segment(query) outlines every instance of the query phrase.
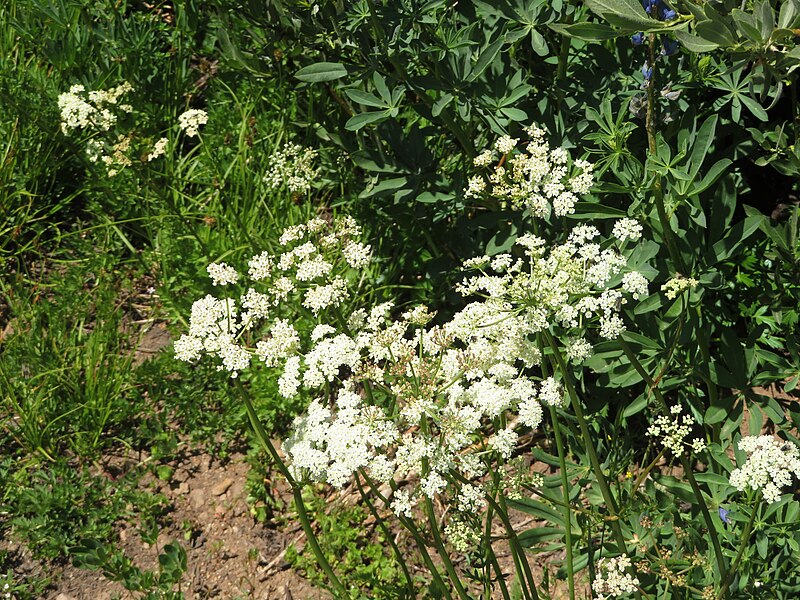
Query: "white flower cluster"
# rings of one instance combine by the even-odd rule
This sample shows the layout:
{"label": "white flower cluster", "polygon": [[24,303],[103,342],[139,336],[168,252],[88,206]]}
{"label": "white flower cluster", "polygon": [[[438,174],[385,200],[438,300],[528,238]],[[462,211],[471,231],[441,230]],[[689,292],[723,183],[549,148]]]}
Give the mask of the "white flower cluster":
{"label": "white flower cluster", "polygon": [[[680,456],[683,452],[684,440],[690,433],[692,428],[695,424],[694,418],[688,414],[682,414],[682,408],[679,404],[670,408],[670,415],[661,415],[656,418],[654,423],[647,429],[647,435],[656,438],[660,438],[662,444],[676,456]],[[694,452],[702,452],[706,447],[705,441],[701,438],[695,438],[688,444]]]}
{"label": "white flower cluster", "polygon": [[[344,217],[330,223],[320,218],[286,229],[281,238],[283,250],[277,257],[265,252],[250,258],[249,278],[264,291],[250,288],[236,300],[230,298],[219,299],[209,295],[193,304],[189,332],[174,343],[176,359],[192,362],[206,354],[220,359],[219,369],[230,371],[232,378],[249,366],[251,356],[255,354],[270,367],[277,366],[294,354],[299,344],[298,334],[288,320],[279,318],[280,308],[291,294],[296,295],[301,303],[316,314],[322,310],[339,306],[348,295],[347,270],[364,268],[370,259],[369,247],[357,241],[361,234],[360,229],[350,217]],[[309,358],[306,376],[309,381],[321,381],[331,371],[324,351],[334,355],[339,348],[325,347]],[[238,283],[242,277],[235,268],[225,263],[213,263],[206,267],[214,285],[223,287]],[[294,396],[300,384],[299,361],[287,364],[280,384],[285,396]],[[241,340],[244,333],[263,326],[271,336],[257,343],[255,349],[246,347]],[[274,316],[275,320],[270,324],[264,322]],[[324,342],[331,346],[330,340],[321,340],[320,345]]]}
{"label": "white flower cluster", "polygon": [[495,198],[508,201],[513,208],[528,208],[534,216],[545,217],[551,209],[557,217],[572,214],[579,196],[588,193],[593,183],[593,166],[589,162],[579,159],[572,161],[568,152],[563,148],[551,149],[545,138],[543,130],[533,126],[524,129],[531,139],[523,150],[514,152],[519,140],[504,135],[496,141],[493,149],[485,150],[474,159],[474,164],[479,167],[486,167],[498,161],[489,177],[478,175],[470,178],[465,193],[466,197],[474,197],[485,193]]}
{"label": "white flower cluster", "polygon": [[130,157],[132,137],[121,133],[115,137],[108,138],[108,132],[118,121],[120,114],[133,112],[131,105],[119,103],[122,96],[134,89],[126,81],[118,86],[107,90],[87,91],[83,85],[73,85],[68,92],[60,94],[58,102],[61,113],[61,128],[63,133],[67,134],[74,130],[85,130],[100,137],[89,139],[86,143],[86,153],[90,162],[100,162],[105,165],[109,177],[115,176],[120,170],[133,164]]}
{"label": "white flower cluster", "polygon": [[693,278],[688,278],[680,276],[676,276],[662,285],[661,290],[665,292],[667,299],[672,300],[688,289],[693,289],[698,285],[698,281]]}
{"label": "white flower cluster", "polygon": [[[626,273],[622,278],[621,289],[609,287],[609,283],[626,265],[626,258],[614,247],[604,247],[598,239],[600,232],[594,226],[582,225],[573,229],[565,243],[548,248],[544,239],[528,234],[518,237],[516,244],[522,248],[524,256],[515,258],[508,254],[468,260],[464,268],[480,269],[481,274],[466,279],[458,288],[463,295],[485,295],[487,303],[508,307],[505,312],[522,311],[532,334],[557,324],[566,328],[584,327],[593,318],[598,317],[600,336],[611,339],[615,338],[626,329],[619,313],[624,302],[623,291],[637,298],[646,295],[648,282],[644,276],[635,272]],[[591,345],[580,337],[568,346],[568,357],[583,361],[591,353]],[[496,274],[487,274],[490,268]]]}
{"label": "white flower cluster", "polygon": [[206,124],[208,121],[208,116],[205,111],[198,109],[190,109],[179,115],[178,121],[180,128],[185,132],[188,137],[196,137],[199,133],[199,127]]}
{"label": "white flower cluster", "polygon": [[800,449],[793,443],[775,439],[771,436],[750,436],[742,438],[739,443],[739,448],[748,454],[745,464],[731,472],[729,480],[731,485],[742,492],[747,488],[762,491],[765,501],[770,504],[779,500],[782,488],[791,485],[793,477],[800,479]]}
{"label": "white flower cluster", "polygon": [[310,190],[319,173],[319,169],[313,165],[318,155],[316,150],[291,143],[288,143],[281,149],[273,153],[269,159],[269,169],[263,178],[265,183],[273,190],[284,186],[291,192],[296,193],[304,193]]}
{"label": "white flower cluster", "polygon": [[107,131],[117,122],[118,116],[116,110],[127,113],[132,112],[132,106],[119,103],[120,98],[125,94],[133,90],[132,86],[124,81],[121,85],[107,90],[93,91],[87,91],[83,85],[78,84],[71,86],[70,90],[59,95],[58,104],[61,114],[61,131],[66,134],[75,129],[92,129],[100,131]]}
{"label": "white flower cluster", "polygon": [[603,600],[628,594],[635,593],[640,582],[638,578],[628,572],[631,568],[631,560],[626,555],[609,559],[601,558],[597,566],[597,573],[592,588],[595,594],[594,600]]}
{"label": "white flower cluster", "polygon": [[[83,85],[73,85],[68,92],[60,94],[58,102],[61,113],[61,129],[66,134],[76,130],[84,130],[93,136],[86,141],[85,152],[90,162],[104,164],[109,178],[117,175],[121,170],[134,164],[132,157],[141,156],[143,161],[150,162],[166,153],[169,143],[168,138],[162,137],[154,143],[137,139],[131,132],[114,134],[110,131],[115,127],[119,128],[120,116],[133,113],[133,106],[121,103],[122,96],[134,90],[129,83],[124,82],[118,86],[107,90],[87,91]],[[181,115],[181,126],[184,126],[184,115]]]}

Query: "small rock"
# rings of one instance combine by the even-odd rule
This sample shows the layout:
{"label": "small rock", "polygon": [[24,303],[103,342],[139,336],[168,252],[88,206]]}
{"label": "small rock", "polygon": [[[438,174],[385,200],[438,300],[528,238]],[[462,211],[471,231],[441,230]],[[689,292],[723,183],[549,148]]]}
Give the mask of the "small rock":
{"label": "small rock", "polygon": [[183,481],[185,482],[181,482],[176,491],[179,495],[186,495],[190,493],[190,487],[188,483],[189,482]]}
{"label": "small rock", "polygon": [[72,596],[68,595],[64,593],[60,593],[56,596],[55,600],[77,600]]}
{"label": "small rock", "polygon": [[217,483],[210,488],[210,493],[215,496],[221,496],[233,485],[234,481],[232,478],[227,478]]}
{"label": "small rock", "polygon": [[203,489],[196,489],[190,493],[189,497],[192,507],[196,510],[201,509],[206,503],[206,495]]}

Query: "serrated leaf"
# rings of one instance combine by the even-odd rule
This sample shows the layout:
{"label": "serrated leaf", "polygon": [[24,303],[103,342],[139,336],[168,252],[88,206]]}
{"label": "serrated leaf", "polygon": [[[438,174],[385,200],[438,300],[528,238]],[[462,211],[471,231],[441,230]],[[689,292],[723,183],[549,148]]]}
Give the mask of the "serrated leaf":
{"label": "serrated leaf", "polygon": [[300,80],[306,82],[323,82],[335,80],[345,76],[349,73],[341,63],[319,62],[302,68],[295,73],[295,77]]}

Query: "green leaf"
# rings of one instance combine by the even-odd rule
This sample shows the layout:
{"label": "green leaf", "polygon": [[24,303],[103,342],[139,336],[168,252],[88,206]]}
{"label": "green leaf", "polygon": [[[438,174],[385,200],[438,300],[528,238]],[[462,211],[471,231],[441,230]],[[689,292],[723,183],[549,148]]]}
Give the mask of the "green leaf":
{"label": "green leaf", "polygon": [[712,166],[700,182],[693,187],[691,191],[692,195],[700,194],[709,188],[723,175],[728,172],[728,167],[732,164],[731,160],[726,158],[718,161]]}
{"label": "green leaf", "polygon": [[647,31],[661,29],[666,26],[663,22],[650,18],[644,10],[640,2],[636,0],[587,0],[587,4],[592,11],[601,16],[614,25],[634,31],[642,30]]}
{"label": "green leaf", "polygon": [[565,36],[587,41],[602,41],[615,38],[625,34],[605,24],[599,23],[584,22],[582,23],[569,24],[557,23],[549,24],[548,27],[555,32]]}
{"label": "green leaf", "polygon": [[357,114],[350,118],[345,124],[345,129],[352,131],[356,131],[369,124],[386,119],[389,115],[388,111],[375,111],[371,112],[366,112]]}
{"label": "green leaf", "polygon": [[648,403],[648,398],[647,394],[641,394],[624,409],[622,414],[624,418],[628,418],[643,411],[647,407]]}
{"label": "green leaf", "polygon": [[735,40],[725,24],[720,22],[714,22],[710,21],[703,21],[698,23],[695,30],[698,36],[709,42],[712,42],[720,46],[726,47],[734,45]]}
{"label": "green leaf", "polygon": [[741,101],[755,117],[762,121],[768,121],[769,118],[766,111],[757,101],[746,95],[742,94],[743,95],[738,96]]}
{"label": "green leaf", "polygon": [[710,425],[722,422],[727,418],[729,412],[726,407],[716,406],[709,406],[706,411],[704,416],[703,423],[707,425]]}
{"label": "green leaf", "polygon": [[529,548],[546,541],[557,540],[563,539],[565,532],[563,528],[549,527],[537,527],[529,529],[518,534],[518,538],[523,547]]}
{"label": "green leaf", "polygon": [[300,80],[306,82],[322,82],[335,80],[347,75],[348,73],[345,67],[341,63],[319,62],[302,68],[295,73],[295,77]]}
{"label": "green leaf", "polygon": [[387,104],[372,94],[371,93],[356,89],[348,89],[344,91],[350,99],[360,104],[373,107],[382,108],[388,108]]}
{"label": "green leaf", "polygon": [[694,141],[689,161],[689,172],[691,179],[695,179],[704,161],[710,147],[715,138],[715,133],[718,117],[715,113],[706,119],[694,137]]}
{"label": "green leaf", "polygon": [[718,43],[710,41],[698,36],[684,31],[676,30],[673,33],[678,42],[689,51],[701,53],[713,51],[719,47]]}
{"label": "green leaf", "polygon": [[633,311],[635,315],[640,315],[656,310],[662,306],[662,294],[657,292],[649,296],[641,301],[635,306]]}
{"label": "green leaf", "polygon": [[472,71],[467,79],[468,82],[474,82],[489,66],[495,59],[506,42],[505,37],[499,36],[497,40],[496,40],[483,50],[474,66]]}
{"label": "green leaf", "polygon": [[620,218],[627,217],[627,212],[613,207],[603,205],[596,202],[588,202],[578,201],[575,206],[575,212],[567,217],[573,219],[585,219]]}
{"label": "green leaf", "polygon": [[723,239],[715,243],[712,248],[714,256],[714,264],[727,259],[734,254],[735,251],[741,243],[752,235],[759,227],[761,219],[754,217],[747,217],[735,225]]}

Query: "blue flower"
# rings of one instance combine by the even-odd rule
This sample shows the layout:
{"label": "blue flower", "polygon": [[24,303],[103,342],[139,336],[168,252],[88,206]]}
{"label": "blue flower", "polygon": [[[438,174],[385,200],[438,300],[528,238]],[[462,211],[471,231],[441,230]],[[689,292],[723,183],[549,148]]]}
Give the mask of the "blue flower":
{"label": "blue flower", "polygon": [[677,53],[679,48],[679,44],[677,41],[669,39],[664,39],[662,42],[662,46],[661,55],[668,56]]}
{"label": "blue flower", "polygon": [[728,524],[732,523],[732,519],[728,516],[730,511],[729,511],[722,507],[719,507],[719,516],[723,523]]}
{"label": "blue flower", "polygon": [[642,44],[644,41],[645,36],[643,32],[639,32],[631,36],[631,41],[634,46],[638,46]]}
{"label": "blue flower", "polygon": [[666,7],[661,9],[661,16],[664,21],[669,21],[677,18],[677,14],[675,10]]}
{"label": "blue flower", "polygon": [[641,69],[642,74],[645,80],[646,84],[652,77],[653,68],[649,65],[646,60]]}

